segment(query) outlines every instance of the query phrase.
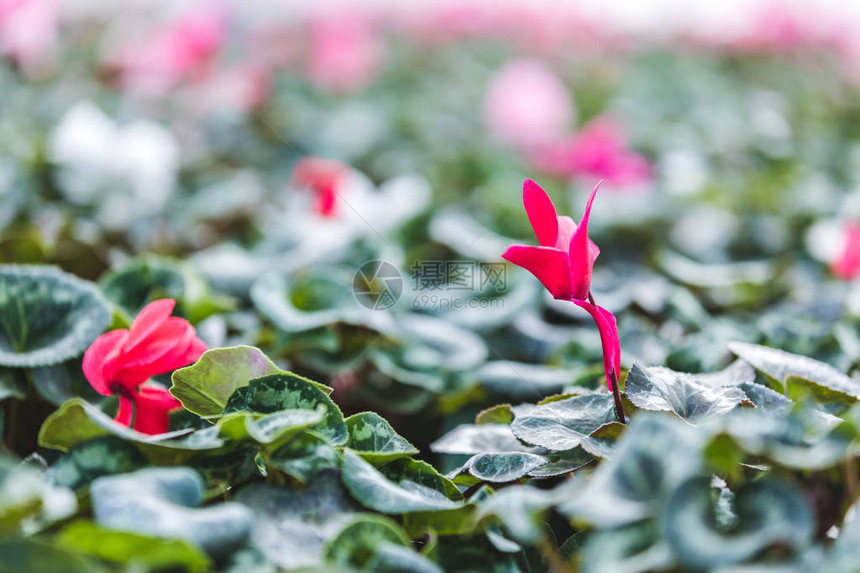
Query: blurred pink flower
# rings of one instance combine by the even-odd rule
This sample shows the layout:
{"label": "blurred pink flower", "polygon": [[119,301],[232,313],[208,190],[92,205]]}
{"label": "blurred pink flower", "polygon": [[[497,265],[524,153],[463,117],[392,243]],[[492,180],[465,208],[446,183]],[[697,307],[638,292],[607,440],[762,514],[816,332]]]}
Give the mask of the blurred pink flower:
{"label": "blurred pink flower", "polygon": [[265,68],[251,64],[247,64],[224,70],[218,71],[205,83],[195,86],[195,97],[191,98],[190,104],[195,106],[196,110],[205,112],[213,109],[226,108],[248,113],[254,111],[264,103],[270,95],[272,87],[270,72]]}
{"label": "blurred pink flower", "polygon": [[226,15],[223,10],[213,5],[203,4],[187,12],[177,19],[156,30],[142,41],[130,42],[121,52],[118,63],[125,87],[137,92],[159,96],[181,81],[189,79],[199,80],[209,75],[214,60],[226,39]]}
{"label": "blurred pink flower", "polygon": [[845,223],[843,245],[839,255],[830,265],[831,271],[836,277],[845,280],[851,280],[857,277],[860,272],[860,226],[853,222]]}
{"label": "blurred pink flower", "polygon": [[57,43],[58,9],[56,0],[0,0],[0,53],[14,60],[27,75],[37,76],[49,70],[56,57]]}
{"label": "blurred pink flower", "polygon": [[535,168],[554,175],[572,177],[583,176],[606,180],[610,185],[625,186],[634,186],[650,182],[653,177],[651,166],[644,157],[627,148],[626,136],[620,124],[609,118],[601,116],[593,120],[573,136],[560,138],[547,144],[535,146],[528,152],[528,159]]}
{"label": "blurred pink flower", "polygon": [[567,88],[548,66],[539,60],[522,58],[510,61],[497,71],[490,82],[484,102],[484,120],[489,132],[500,141],[510,145],[527,146],[538,145],[557,140],[569,127],[575,115],[574,107]]}
{"label": "blurred pink flower", "polygon": [[523,188],[523,201],[527,215],[538,240],[540,246],[514,245],[509,247],[502,257],[532,273],[556,299],[570,301],[584,309],[592,315],[600,333],[606,379],[609,390],[613,389],[613,379],[618,380],[620,373],[620,344],[616,321],[612,313],[594,303],[590,293],[591,280],[594,261],[599,254],[599,249],[588,237],[588,222],[592,206],[599,184],[593,190],[579,226],[568,216],[558,216],[555,207],[546,192],[532,180],[526,178]]}
{"label": "blurred pink flower", "polygon": [[382,55],[382,43],[377,30],[369,18],[359,14],[340,12],[314,18],[310,24],[310,51],[306,70],[309,81],[320,90],[333,93],[345,93],[357,91],[366,87],[375,79],[381,69]]}
{"label": "blurred pink flower", "polygon": [[337,197],[344,178],[349,173],[350,167],[337,161],[307,156],[300,159],[295,166],[291,179],[291,183],[298,187],[308,188],[316,194],[315,212],[322,217],[332,217],[336,215],[338,203]]}

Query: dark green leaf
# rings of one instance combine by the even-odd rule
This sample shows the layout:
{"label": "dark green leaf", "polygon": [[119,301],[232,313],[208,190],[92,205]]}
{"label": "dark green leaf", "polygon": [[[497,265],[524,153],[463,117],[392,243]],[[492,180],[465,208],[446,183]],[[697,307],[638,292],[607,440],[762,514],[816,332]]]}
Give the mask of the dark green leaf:
{"label": "dark green leaf", "polygon": [[614,401],[610,394],[589,394],[552,402],[542,405],[521,405],[513,408],[515,418],[511,428],[515,436],[525,442],[556,451],[566,451],[579,446],[587,435],[603,425],[615,419]]}
{"label": "dark green leaf", "polygon": [[58,364],[82,354],[86,349],[107,326],[110,320],[110,310],[95,285],[53,267],[17,265],[0,265],[0,365],[28,368]]}
{"label": "dark green leaf", "polygon": [[411,456],[420,453],[414,446],[395,432],[388,422],[377,414],[372,412],[363,412],[351,416],[344,421],[350,436],[346,446],[366,460],[376,465],[383,464],[398,458]]}

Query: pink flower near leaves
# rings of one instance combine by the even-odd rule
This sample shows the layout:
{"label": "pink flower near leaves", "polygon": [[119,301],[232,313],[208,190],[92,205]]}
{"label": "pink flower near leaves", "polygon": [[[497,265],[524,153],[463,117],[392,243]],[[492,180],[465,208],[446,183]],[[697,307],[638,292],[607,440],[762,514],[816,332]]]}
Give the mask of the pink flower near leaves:
{"label": "pink flower near leaves", "polygon": [[171,316],[175,303],[172,299],[155,300],[143,308],[128,329],[113,330],[98,337],[85,352],[82,365],[85,376],[96,391],[104,395],[118,395],[120,399],[120,410],[116,420],[128,426],[133,416],[135,429],[149,433],[162,433],[168,430],[166,412],[181,407],[179,403],[169,395],[165,389],[155,386],[141,386],[152,376],[167,373],[194,362],[207,350],[205,343],[197,337],[194,328],[184,319]]}
{"label": "pink flower near leaves", "polygon": [[590,297],[590,288],[594,261],[599,254],[599,249],[588,237],[588,223],[592,206],[599,184],[593,189],[579,226],[568,216],[558,216],[555,207],[546,192],[532,180],[528,179],[524,182],[523,199],[526,212],[540,246],[513,245],[502,255],[504,259],[531,272],[556,299],[574,302],[591,314],[597,325],[601,338],[607,384],[612,390],[614,377],[616,381],[620,375],[620,345],[615,317],[607,310],[593,303]]}
{"label": "pink flower near leaves", "polygon": [[831,272],[837,277],[844,280],[852,280],[860,274],[860,227],[854,223],[846,223],[844,229],[844,240],[842,249],[838,257],[831,264]]}

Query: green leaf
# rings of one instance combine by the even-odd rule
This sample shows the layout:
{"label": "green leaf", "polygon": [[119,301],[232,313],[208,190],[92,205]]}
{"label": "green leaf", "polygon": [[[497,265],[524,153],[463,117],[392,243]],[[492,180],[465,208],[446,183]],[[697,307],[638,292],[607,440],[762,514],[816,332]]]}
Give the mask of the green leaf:
{"label": "green leaf", "polygon": [[601,527],[615,527],[635,522],[656,515],[663,502],[679,483],[691,475],[697,474],[701,465],[701,437],[680,419],[645,412],[636,416],[619,442],[617,455],[613,459],[602,462],[586,482],[574,482],[559,510],[574,519],[583,520]]}
{"label": "green leaf", "polygon": [[325,409],[324,421],[313,427],[315,431],[326,438],[334,445],[342,445],[347,442],[348,434],[342,413],[328,395],[309,380],[291,373],[285,373],[266,376],[251,380],[248,384],[235,390],[224,410],[225,414],[242,411],[246,411],[267,414],[289,409],[316,410],[321,407]]}
{"label": "green leaf", "polygon": [[470,503],[462,507],[454,509],[412,512],[402,515],[403,527],[410,536],[419,537],[431,530],[442,536],[461,535],[471,532],[474,528],[473,519],[476,507]]}
{"label": "green leaf", "polygon": [[[189,410],[200,416],[214,416],[222,413],[229,399],[238,388],[245,387],[253,379],[276,374],[288,374],[273,363],[258,348],[247,346],[212,349],[204,353],[195,364],[175,371],[172,376],[173,384],[169,391]],[[332,393],[331,389],[315,382],[309,381],[328,394]]]}
{"label": "green leaf", "polygon": [[203,481],[197,473],[188,468],[150,468],[127,474],[99,478],[92,483],[91,490],[94,518],[100,526],[110,529],[169,539],[180,539],[190,542],[215,558],[228,555],[246,543],[252,525],[251,512],[242,504],[226,503],[200,508],[195,507],[202,501],[204,492]]}
{"label": "green leaf", "polygon": [[274,448],[306,429],[322,422],[324,415],[323,410],[315,410],[287,409],[263,416],[256,415],[250,412],[238,412],[225,415],[218,420],[217,426],[220,433],[234,442],[249,441]]}
{"label": "green leaf", "polygon": [[747,483],[738,490],[735,500],[735,510],[738,517],[737,526],[724,530],[715,526],[715,511],[710,477],[693,477],[678,488],[669,499],[661,519],[666,538],[684,566],[691,569],[712,569],[744,561],[772,546],[788,547],[799,553],[810,545],[814,531],[814,516],[803,494],[775,481],[763,480]]}
{"label": "green leaf", "polygon": [[729,343],[729,349],[738,356],[779,384],[783,389],[789,376],[805,379],[829,390],[841,399],[855,401],[860,395],[860,382],[853,380],[828,364],[806,357],[779,350],[757,345],[738,342]]}
{"label": "green leaf", "polygon": [[[380,546],[384,544],[392,544],[407,548],[411,548],[409,539],[398,525],[390,519],[382,516],[372,515],[358,515],[342,529],[340,533],[326,544],[325,551],[325,560],[335,564],[361,568],[368,566],[376,554]],[[376,569],[367,568],[372,571]]]}
{"label": "green leaf", "polygon": [[513,420],[513,413],[510,404],[501,404],[483,410],[476,415],[475,422],[476,425],[492,424],[505,424],[509,425]]}
{"label": "green leaf", "polygon": [[582,449],[578,448],[573,450],[565,452],[551,452],[544,455],[547,463],[528,472],[529,477],[538,478],[546,478],[560,476],[577,470],[595,461],[595,457]]}
{"label": "green leaf", "polygon": [[77,398],[68,401],[44,421],[39,433],[39,445],[63,451],[67,451],[76,446],[95,438],[112,435],[134,444],[153,464],[171,464],[182,463],[202,451],[215,450],[223,446],[224,442],[219,438],[215,427],[191,432],[187,430],[153,436],[141,433],[119,424],[95,406]]}
{"label": "green leaf", "polygon": [[654,411],[670,411],[689,421],[697,421],[724,414],[736,408],[748,399],[746,395],[739,387],[731,386],[719,388],[708,386],[698,381],[694,375],[676,372],[662,367],[645,367],[635,362],[627,376],[625,386],[625,394],[632,403],[640,409]]}
{"label": "green leaf", "polygon": [[27,387],[26,382],[20,375],[20,371],[7,368],[0,368],[0,402],[7,399],[12,398],[23,400],[26,396]]}
{"label": "green leaf", "polygon": [[64,528],[58,539],[59,546],[131,568],[141,567],[153,570],[158,570],[177,567],[194,572],[207,570],[210,564],[209,559],[196,548],[185,541],[177,539],[165,539],[133,533],[105,529],[91,522],[82,520],[75,522]]}
{"label": "green leaf", "polygon": [[344,450],[342,479],[345,486],[362,505],[379,512],[396,514],[431,510],[452,509],[459,506],[443,494],[427,486],[408,479],[395,482],[388,479],[370,464],[350,450]]}
{"label": "green leaf", "polygon": [[73,447],[68,453],[57,460],[47,471],[47,477],[52,483],[74,489],[88,484],[98,477],[134,471],[145,466],[147,461],[141,452],[131,444],[115,436],[110,435],[93,439]]}
{"label": "green leaf", "polygon": [[311,432],[304,432],[273,451],[266,458],[267,465],[277,469],[291,476],[301,482],[306,482],[314,475],[324,468],[340,468],[341,454],[322,437]]}
{"label": "green leaf", "polygon": [[570,398],[541,405],[521,405],[513,408],[515,419],[511,426],[514,435],[522,441],[556,451],[570,450],[580,445],[589,434],[603,425],[615,420],[614,400],[610,394],[590,394]]}
{"label": "green leaf", "polygon": [[101,566],[86,560],[81,556],[58,546],[33,539],[6,538],[0,540],[0,553],[3,557],[0,563],[0,572],[5,573],[99,573],[106,570]]}
{"label": "green leaf", "polygon": [[0,265],[0,366],[28,368],[58,364],[82,354],[86,349],[107,326],[110,320],[110,310],[96,286],[53,267],[18,265]]}
{"label": "green leaf", "polygon": [[346,446],[363,458],[375,465],[383,464],[404,457],[408,457],[419,453],[418,449],[396,433],[387,421],[377,414],[372,412],[363,412],[351,416],[345,420],[349,436]]}
{"label": "green leaf", "polygon": [[378,545],[372,558],[368,563],[366,569],[377,573],[445,573],[438,565],[421,554],[409,547],[384,541]]}
{"label": "green leaf", "polygon": [[514,436],[511,430],[511,426],[507,424],[486,424],[476,425],[462,424],[453,429],[430,445],[430,449],[434,452],[444,454],[469,454],[515,451],[534,451],[535,448],[525,445]]}
{"label": "green leaf", "polygon": [[463,500],[463,495],[455,484],[449,479],[441,474],[432,466],[426,462],[409,458],[400,458],[377,469],[388,479],[395,482],[410,482],[435,491],[451,500],[459,502]]}
{"label": "green leaf", "polygon": [[321,564],[325,542],[336,536],[342,528],[361,508],[355,503],[341,484],[339,473],[335,470],[324,470],[308,480],[303,488],[291,489],[265,484],[255,484],[242,488],[235,499],[250,509],[254,516],[254,524],[251,536],[251,543],[280,568],[289,570]]}
{"label": "green leaf", "polygon": [[154,300],[162,298],[171,298],[177,301],[176,314],[196,323],[216,313],[232,310],[235,306],[235,301],[227,297],[213,295],[201,275],[190,265],[173,259],[150,255],[145,255],[126,262],[121,267],[109,271],[99,282],[106,297],[121,308],[130,316],[136,315],[145,305]]}

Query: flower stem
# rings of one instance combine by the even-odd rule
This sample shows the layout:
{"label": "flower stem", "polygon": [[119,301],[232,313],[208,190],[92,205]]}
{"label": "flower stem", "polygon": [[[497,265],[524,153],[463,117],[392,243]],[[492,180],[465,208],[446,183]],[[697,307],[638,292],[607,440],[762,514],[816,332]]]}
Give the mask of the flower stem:
{"label": "flower stem", "polygon": [[610,376],[612,384],[612,389],[616,413],[619,423],[626,424],[626,420],[620,394],[619,384],[614,372],[610,372]]}

